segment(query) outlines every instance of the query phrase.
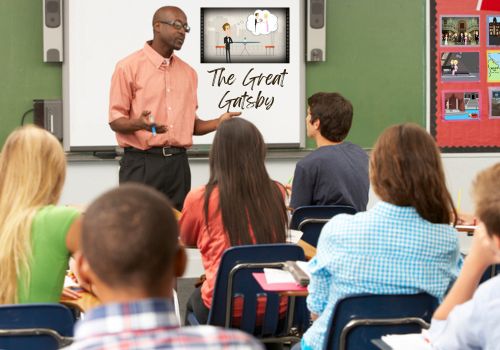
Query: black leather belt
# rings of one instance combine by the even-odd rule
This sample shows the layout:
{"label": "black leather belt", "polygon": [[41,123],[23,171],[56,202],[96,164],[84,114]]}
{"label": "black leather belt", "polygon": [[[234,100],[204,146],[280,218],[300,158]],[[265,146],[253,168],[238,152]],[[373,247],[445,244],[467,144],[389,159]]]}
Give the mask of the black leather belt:
{"label": "black leather belt", "polygon": [[145,150],[142,150],[131,147],[128,147],[124,148],[125,153],[131,152],[134,153],[145,153],[159,155],[166,157],[169,157],[174,155],[186,153],[186,149],[181,147],[174,147],[170,146],[172,147],[153,147],[149,149]]}

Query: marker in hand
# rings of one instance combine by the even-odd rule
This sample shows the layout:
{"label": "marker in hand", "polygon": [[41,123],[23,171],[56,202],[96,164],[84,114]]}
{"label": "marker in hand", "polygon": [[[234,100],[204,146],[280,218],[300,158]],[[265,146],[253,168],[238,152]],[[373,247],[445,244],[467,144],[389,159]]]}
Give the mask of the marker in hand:
{"label": "marker in hand", "polygon": [[152,135],[155,136],[156,136],[157,132],[156,134],[156,125],[154,124],[154,118],[152,114],[151,115],[150,113],[149,118],[150,123],[153,123],[151,126]]}

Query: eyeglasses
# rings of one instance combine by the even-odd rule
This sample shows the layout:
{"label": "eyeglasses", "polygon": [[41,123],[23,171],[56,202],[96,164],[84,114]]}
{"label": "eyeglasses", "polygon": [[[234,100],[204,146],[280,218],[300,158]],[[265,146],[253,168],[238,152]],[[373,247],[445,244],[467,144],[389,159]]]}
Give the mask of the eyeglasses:
{"label": "eyeglasses", "polygon": [[158,22],[165,24],[167,24],[174,27],[177,30],[184,28],[185,32],[188,33],[189,33],[191,28],[190,27],[187,23],[185,24],[178,20],[161,20]]}

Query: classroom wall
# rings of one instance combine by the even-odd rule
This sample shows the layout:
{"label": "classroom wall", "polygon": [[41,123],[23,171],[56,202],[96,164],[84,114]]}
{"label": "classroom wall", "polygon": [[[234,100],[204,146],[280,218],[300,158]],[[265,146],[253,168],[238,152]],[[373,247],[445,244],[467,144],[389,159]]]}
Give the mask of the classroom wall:
{"label": "classroom wall", "polygon": [[[306,96],[319,91],[339,91],[353,102],[355,114],[350,140],[367,148],[371,147],[379,132],[392,123],[406,120],[425,125],[425,49],[425,0],[354,0],[327,2],[327,62],[309,63],[306,69]],[[22,114],[31,108],[33,99],[53,99],[62,97],[61,64],[42,63],[42,0],[1,0],[0,5],[0,41],[2,48],[0,59],[2,92],[0,96],[1,117],[0,146],[12,129],[19,125]],[[309,139],[307,146],[312,149],[313,143]]]}

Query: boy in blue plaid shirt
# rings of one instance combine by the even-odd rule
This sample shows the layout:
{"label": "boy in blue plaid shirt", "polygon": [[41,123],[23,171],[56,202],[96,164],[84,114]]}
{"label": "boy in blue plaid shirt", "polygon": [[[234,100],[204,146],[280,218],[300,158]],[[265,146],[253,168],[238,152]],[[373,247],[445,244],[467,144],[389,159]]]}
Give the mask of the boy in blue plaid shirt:
{"label": "boy in blue plaid shirt", "polygon": [[137,184],[127,184],[106,193],[97,199],[86,211],[82,225],[82,255],[76,258],[81,280],[91,284],[92,289],[104,304],[87,313],[84,319],[77,324],[75,331],[75,341],[68,349],[137,349],[203,349],[212,350],[227,349],[244,350],[263,349],[255,339],[239,331],[225,330],[210,326],[188,327],[180,328],[171,296],[175,278],[183,274],[186,263],[186,251],[179,245],[177,223],[170,204],[165,196],[146,186]]}

